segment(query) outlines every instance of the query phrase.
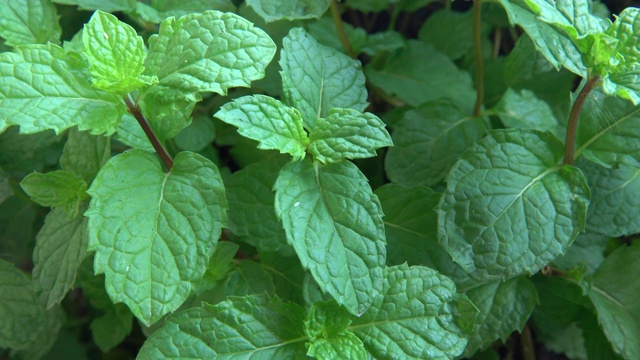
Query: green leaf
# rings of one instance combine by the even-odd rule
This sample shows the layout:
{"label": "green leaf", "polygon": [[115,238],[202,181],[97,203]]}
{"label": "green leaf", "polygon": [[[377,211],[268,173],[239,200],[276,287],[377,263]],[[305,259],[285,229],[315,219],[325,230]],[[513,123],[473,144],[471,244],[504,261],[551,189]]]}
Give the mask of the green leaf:
{"label": "green leaf", "polygon": [[33,173],[25,177],[20,184],[23,190],[30,196],[32,200],[42,206],[49,207],[62,207],[69,218],[76,217],[79,211],[80,202],[86,198],[87,183],[72,172],[63,170],[57,170],[46,174],[38,173]]}
{"label": "green leaf", "polygon": [[476,287],[466,292],[466,294],[474,305],[480,310],[473,331],[469,337],[469,342],[465,350],[465,355],[469,356],[479,350],[484,349],[498,339],[505,341],[512,332],[522,330],[538,302],[538,297],[535,286],[526,277],[518,277],[502,282],[494,282]]}
{"label": "green leaf", "polygon": [[640,271],[640,248],[623,246],[610,255],[594,275],[592,287],[589,292],[589,297],[597,310],[598,320],[606,336],[612,345],[615,352],[630,360],[640,358],[640,352],[640,310],[637,299],[640,292],[640,282],[637,276]]}
{"label": "green leaf", "polygon": [[0,53],[0,117],[0,131],[11,125],[19,125],[22,133],[34,133],[50,129],[59,133],[77,124],[81,131],[90,129],[92,134],[113,133],[126,109],[119,96],[92,88],[89,75],[78,55],[73,53],[66,54],[60,46],[50,45],[29,45],[17,47],[14,52]]}
{"label": "green leaf", "polygon": [[60,303],[68,291],[73,288],[78,270],[87,253],[87,235],[86,231],[87,221],[82,215],[86,207],[85,203],[80,210],[79,214],[70,219],[61,208],[55,208],[47,214],[43,226],[38,233],[36,240],[36,244],[33,254],[34,267],[33,272],[33,286],[40,302],[48,309]]}
{"label": "green leaf", "polygon": [[452,281],[429,268],[417,266],[409,267],[405,265],[386,268],[383,291],[378,295],[369,310],[360,317],[354,319],[348,330],[352,331],[362,340],[367,351],[375,358],[393,359],[451,359],[461,354],[467,343],[467,338],[456,323],[470,321],[477,315],[477,309],[469,313],[458,313],[458,305],[466,301],[466,296],[457,294],[455,285]]}
{"label": "green leaf", "polygon": [[27,274],[18,269],[15,265],[0,258],[0,316],[3,320],[0,323],[0,347],[4,348],[19,349],[26,349],[33,341],[37,340],[39,329],[42,325],[41,321],[45,314],[45,308],[37,303],[35,294],[31,285],[31,280]]}
{"label": "green leaf", "polygon": [[404,40],[403,36],[399,33],[394,31],[385,31],[372,34],[368,35],[365,45],[361,51],[368,55],[373,56],[383,52],[391,52],[398,49],[402,48],[404,45]]}
{"label": "green leaf", "polygon": [[63,170],[73,172],[88,184],[92,182],[99,170],[111,156],[111,148],[109,138],[102,136],[95,136],[85,132],[80,132],[75,127],[69,130],[67,141],[66,141],[62,155],[60,158],[60,165]]}
{"label": "green leaf", "polygon": [[460,155],[485,134],[486,125],[483,119],[470,116],[449,100],[437,100],[427,102],[412,110],[407,111],[401,119],[393,127],[393,140],[395,146],[389,149],[385,161],[385,168],[387,175],[391,181],[408,185],[435,185],[442,181]]}
{"label": "green leaf", "polygon": [[193,13],[200,13],[209,10],[217,10],[225,12],[235,12],[236,8],[233,4],[231,0],[198,0],[180,1],[152,0],[150,6],[141,2],[136,2],[136,11],[144,21],[159,23],[169,17],[174,17],[178,18]]}
{"label": "green leaf", "polygon": [[515,0],[497,0],[506,11],[509,18],[509,22],[513,25],[517,25],[523,28],[535,45],[539,52],[557,69],[564,67],[575,74],[583,77],[587,75],[587,69],[583,63],[581,53],[568,36],[557,31],[553,26],[540,21],[536,17],[536,15],[531,12],[523,1]]}
{"label": "green leaf", "polygon": [[350,314],[343,308],[338,305],[334,300],[330,302],[314,303],[308,313],[305,322],[305,334],[309,337],[308,350],[307,355],[311,356],[317,359],[368,359],[368,355],[361,340],[352,332],[347,330],[347,326],[351,323]]}
{"label": "green leaf", "polygon": [[584,339],[585,351],[588,356],[584,358],[587,358],[591,360],[604,359],[609,359],[614,360],[623,359],[619,355],[615,353],[610,342],[608,340],[602,329],[598,324],[597,316],[593,315],[584,318],[579,325],[582,330],[582,334]]}
{"label": "green leaf", "polygon": [[[587,232],[579,235],[564,255],[557,258],[553,261],[553,266],[561,270],[568,271],[579,269],[586,269],[585,273],[590,274],[594,273],[603,261],[608,239],[604,236],[593,232]],[[589,222],[589,214],[587,217],[587,227]],[[589,208],[590,212],[593,205],[593,201]]]}
{"label": "green leaf", "polygon": [[153,152],[155,151],[152,145],[137,121],[131,114],[125,114],[122,118],[122,120],[118,127],[117,131],[115,135],[115,139],[120,142],[131,148],[143,150],[149,152]]}
{"label": "green leaf", "polygon": [[545,129],[551,131],[555,134],[560,134],[560,126],[551,109],[548,103],[539,99],[533,92],[525,89],[519,92],[509,88],[508,89],[493,110],[507,128],[538,129]]}
{"label": "green leaf", "polygon": [[139,150],[131,150],[110,159],[99,172],[88,192],[92,198],[89,209],[85,214],[89,219],[89,251],[95,251],[95,271],[106,275],[106,288],[113,301],[127,304],[135,316],[147,324],[152,324],[165,314],[178,308],[190,293],[191,281],[201,278],[206,270],[222,227],[227,224],[226,214],[227,204],[219,172],[213,163],[199,155],[185,152],[176,155],[173,169],[168,174],[162,173],[162,168],[155,155]]}
{"label": "green leaf", "polygon": [[296,359],[305,358],[306,350],[304,344],[306,337],[303,331],[304,309],[295,303],[285,303],[277,298],[271,299],[263,295],[254,295],[240,298],[234,297],[215,305],[204,304],[200,307],[192,308],[175,314],[168,318],[165,325],[154,333],[145,343],[138,355],[139,360],[166,358],[235,359],[242,358],[271,359]]}
{"label": "green leaf", "polygon": [[615,21],[604,33],[611,36],[617,40],[616,47],[617,60],[622,60],[622,63],[611,63],[608,65],[619,65],[620,70],[625,70],[629,67],[637,67],[640,60],[640,50],[638,46],[640,42],[638,35],[640,35],[640,10],[636,7],[629,7],[620,12]]}
{"label": "green leaf", "polygon": [[372,113],[361,113],[352,109],[344,109],[332,108],[326,117],[317,119],[316,125],[310,133],[310,141],[309,152],[319,161],[325,163],[339,162],[345,159],[355,159],[372,157],[376,156],[376,148],[394,146],[382,120]]}
{"label": "green leaf", "polygon": [[458,286],[469,281],[469,277],[460,266],[453,262],[447,252],[437,242],[437,213],[433,210],[437,205],[441,195],[426,187],[410,187],[398,184],[390,183],[376,189],[375,193],[379,198],[383,209],[387,243],[387,265],[399,265],[406,262],[410,265],[423,265],[434,269],[455,281]]}
{"label": "green leaf", "polygon": [[119,11],[126,12],[131,12],[135,9],[136,1],[134,0],[53,0],[53,2],[69,5],[76,5],[82,10],[101,10],[105,12],[115,12]]}
{"label": "green leaf", "polygon": [[472,87],[472,81],[468,73],[458,69],[452,60],[431,46],[418,41],[408,41],[404,48],[390,56],[379,67],[371,63],[365,70],[368,80],[374,85],[412,106],[418,106],[427,101],[445,98],[449,99],[466,111],[470,110],[475,98],[475,92]]}
{"label": "green leaf", "polygon": [[602,86],[605,93],[619,97],[631,101],[635,106],[640,105],[640,80],[640,65],[636,65],[631,70],[624,72],[611,74],[603,78]]}
{"label": "green leaf", "polygon": [[304,158],[307,145],[310,143],[303,126],[302,114],[294,108],[288,107],[277,100],[263,95],[255,95],[242,97],[224,105],[214,116],[225,122],[238,127],[238,132],[244,136],[259,142],[259,149],[273,149],[278,150],[282,153],[290,153],[296,161]]}
{"label": "green leaf", "polygon": [[255,27],[248,21],[234,14],[215,11],[206,11],[200,14],[190,14],[178,19],[168,18],[161,23],[158,35],[153,35],[149,40],[149,53],[145,62],[145,74],[157,75],[160,81],[157,86],[166,87],[186,93],[182,96],[191,97],[190,93],[203,92],[214,92],[225,96],[230,87],[248,87],[252,81],[262,78],[266,67],[275,55],[276,46],[265,32]]}
{"label": "green leaf", "polygon": [[[346,51],[340,39],[340,35],[336,27],[336,23],[332,17],[326,16],[318,20],[305,24],[306,31],[316,40],[321,44],[332,48],[346,54]],[[362,28],[354,27],[349,23],[342,21],[343,32],[345,33],[352,49],[356,54],[360,54],[367,41],[368,33]]]}
{"label": "green leaf", "polygon": [[386,256],[384,228],[381,209],[377,197],[373,194],[365,176],[351,162],[342,162],[323,166],[308,160],[289,163],[282,169],[274,186],[276,192],[275,205],[276,213],[282,221],[289,244],[293,246],[303,266],[309,269],[323,291],[332,295],[336,301],[354,315],[360,315],[367,309],[382,288],[383,268]]}
{"label": "green leaf", "polygon": [[567,249],[584,226],[589,196],[589,191],[583,174],[576,168],[566,165],[559,165],[563,152],[562,143],[550,134],[536,131],[515,129],[493,131],[464,154],[451,170],[447,178],[447,188],[438,206],[439,240],[455,261],[474,278],[487,281],[504,280],[523,274],[533,274]]}
{"label": "green leaf", "polygon": [[142,37],[138,36],[136,30],[129,25],[120,21],[113,15],[100,11],[96,11],[84,27],[82,37],[84,46],[83,53],[87,58],[89,63],[89,71],[92,76],[92,83],[94,87],[111,93],[125,94],[142,86],[151,84],[155,79],[141,76],[144,69],[143,63],[146,55],[146,50]]}
{"label": "green leaf", "polygon": [[346,0],[346,5],[350,8],[364,12],[379,12],[389,7],[391,3],[398,1],[396,0]]}
{"label": "green leaf", "polygon": [[58,15],[55,7],[49,0],[28,0],[22,1],[0,0],[0,6],[3,10],[0,14],[0,37],[5,38],[5,44],[11,46],[30,44],[45,44],[48,42],[59,43],[61,32],[61,28],[58,22]]}
{"label": "green leaf", "polygon": [[[459,59],[472,52],[473,42],[473,11],[467,11],[463,13],[447,10],[440,10],[429,16],[420,29],[418,34],[418,38],[425,43],[431,45],[437,50],[454,60]],[[488,27],[484,25],[483,33],[488,32]]]}
{"label": "green leaf", "polygon": [[283,100],[287,105],[297,108],[303,116],[305,127],[309,130],[315,129],[317,118],[323,118],[329,115],[329,110],[333,108],[349,108],[362,112],[369,105],[366,101],[367,95],[365,84],[365,78],[359,62],[336,50],[319,44],[316,40],[301,28],[293,28],[283,40],[280,63],[282,69],[283,93]]}
{"label": "green leaf", "polygon": [[224,285],[224,293],[228,296],[242,296],[256,294],[258,295],[263,294],[274,295],[276,289],[272,275],[268,272],[259,264],[251,260],[247,260],[239,263],[237,267],[230,273]]}
{"label": "green leaf", "polygon": [[583,155],[590,161],[606,167],[614,167],[621,163],[634,164],[640,163],[640,149],[637,145],[640,138],[640,106],[634,106],[623,99],[603,95],[598,89],[591,92],[590,96],[585,103],[581,113],[578,132],[576,140],[577,144],[575,155],[576,159]]}
{"label": "green leaf", "polygon": [[285,19],[288,20],[313,19],[319,19],[327,10],[332,0],[292,0],[284,2],[276,0],[247,0],[247,5],[253,8],[255,12],[263,18],[267,22],[272,22]]}
{"label": "green leaf", "polygon": [[212,119],[207,116],[200,116],[194,118],[189,126],[185,128],[176,136],[174,140],[176,144],[180,149],[194,152],[201,151],[213,143],[216,133],[216,129]]}
{"label": "green leaf", "polygon": [[133,316],[127,307],[120,305],[116,305],[112,309],[102,316],[94,319],[91,323],[90,327],[94,341],[100,350],[104,353],[115,347],[123,341],[125,337],[131,333]]}
{"label": "green leaf", "polygon": [[263,251],[282,251],[289,247],[284,230],[274,211],[275,195],[272,190],[276,181],[279,171],[285,164],[287,160],[282,157],[275,157],[267,160],[252,164],[232,174],[225,183],[229,205],[229,227],[232,232],[240,237],[242,241],[250,244]]}
{"label": "green leaf", "polygon": [[592,190],[592,198],[587,217],[587,229],[611,237],[619,237],[640,232],[640,199],[637,195],[640,190],[640,167],[621,163],[617,168],[609,169],[590,163],[581,166],[587,177]]}
{"label": "green leaf", "polygon": [[608,25],[607,23],[598,17],[591,14],[589,1],[564,0],[523,0],[526,5],[537,15],[538,20],[551,24],[565,31],[574,43],[584,52],[587,48],[587,44],[592,40],[589,35],[594,35],[603,32]]}
{"label": "green leaf", "polygon": [[[176,136],[186,127],[191,123],[191,115],[195,105],[200,99],[200,94],[189,95],[179,90],[161,86],[152,86],[139,101],[139,106],[143,114],[149,122],[154,132],[161,142],[163,142]],[[129,130],[130,135],[138,134],[135,138],[146,138],[139,125],[135,119],[131,125],[139,129],[133,131]],[[140,147],[139,140],[134,143]]]}

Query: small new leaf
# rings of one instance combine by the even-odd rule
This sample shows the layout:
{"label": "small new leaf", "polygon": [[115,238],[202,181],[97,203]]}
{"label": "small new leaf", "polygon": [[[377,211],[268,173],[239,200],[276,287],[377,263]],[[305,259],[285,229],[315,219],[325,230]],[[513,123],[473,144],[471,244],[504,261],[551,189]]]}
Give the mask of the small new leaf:
{"label": "small new leaf", "polygon": [[17,47],[14,52],[0,53],[0,132],[12,125],[19,125],[21,133],[37,133],[52,128],[57,134],[77,124],[80,130],[90,129],[92,134],[99,134],[105,132],[109,135],[115,131],[126,109],[119,96],[92,87],[89,74],[78,54],[67,53],[59,46],[49,44],[47,45],[28,45]]}
{"label": "small new leaf", "polygon": [[309,337],[308,350],[307,355],[311,356],[317,359],[368,359],[368,355],[361,340],[346,328],[351,322],[351,315],[343,308],[338,305],[334,300],[330,302],[314,303],[308,313],[305,322],[305,334]]}
{"label": "small new leaf", "polygon": [[464,154],[453,167],[447,177],[447,186],[437,210],[438,214],[439,240],[455,261],[473,277],[479,280],[491,281],[508,279],[521,274],[533,274],[565,251],[584,227],[587,207],[590,196],[585,177],[577,168],[559,165],[563,150],[562,143],[550,134],[531,130],[512,129],[492,131]]}
{"label": "small new leaf", "polygon": [[112,301],[126,303],[137,318],[148,324],[154,323],[165,314],[178,308],[189,294],[193,281],[200,279],[206,270],[222,228],[227,222],[226,216],[227,204],[219,171],[212,162],[197,154],[182,152],[176,156],[173,169],[167,174],[163,173],[161,165],[154,155],[140,150],[131,150],[111,158],[98,173],[88,192],[93,198],[85,215],[89,217],[89,250],[96,252],[94,266],[96,273],[106,273],[105,285]]}
{"label": "small new leaf", "polygon": [[376,156],[376,149],[393,145],[391,138],[382,120],[372,113],[361,113],[352,109],[339,109],[335,108],[330,110],[326,117],[317,119],[316,125],[310,135],[311,144],[308,149],[318,161],[325,163],[332,163],[350,159],[366,158]]}
{"label": "small new leaf", "polygon": [[83,53],[88,59],[93,86],[99,89],[114,93],[125,94],[144,85],[151,84],[155,79],[141,75],[144,70],[143,64],[146,56],[146,50],[143,40],[131,26],[118,20],[114,15],[100,11],[96,11],[84,28],[82,38],[84,45]]}
{"label": "small new leaf", "polygon": [[145,64],[145,74],[156,75],[159,79],[159,85],[184,92],[186,97],[194,97],[190,93],[203,92],[214,92],[225,96],[230,87],[248,87],[252,81],[263,78],[266,67],[275,55],[276,46],[269,36],[263,31],[253,26],[249,21],[235,14],[216,11],[206,11],[199,14],[190,14],[178,19],[172,17],[165,20],[160,24],[159,33],[149,38],[150,49]]}
{"label": "small new leaf", "polygon": [[25,177],[20,184],[24,191],[37,203],[42,206],[49,207],[63,207],[66,214],[71,218],[75,217],[78,214],[80,202],[87,197],[86,192],[88,186],[86,182],[78,177],[75,173],[63,170],[57,170],[46,174],[38,173],[33,173]]}
{"label": "small new leaf", "polygon": [[353,318],[353,322],[348,326],[348,330],[353,331],[363,342],[365,347],[374,359],[433,359],[442,360],[454,358],[462,353],[467,343],[467,336],[459,327],[458,322],[467,326],[473,323],[478,312],[464,295],[457,294],[455,284],[451,280],[432,269],[420,266],[410,267],[406,265],[385,268],[384,288],[366,313],[358,318]]}
{"label": "small new leaf", "polygon": [[176,313],[167,319],[165,325],[156,331],[144,344],[138,355],[139,360],[149,360],[163,358],[189,358],[229,360],[243,358],[268,359],[305,359],[306,350],[304,344],[306,340],[303,329],[304,309],[295,303],[285,303],[277,298],[269,298],[263,294],[243,297],[231,297],[224,301],[215,305],[205,304]]}
{"label": "small new leaf", "polygon": [[384,227],[381,208],[377,197],[373,194],[365,176],[351,162],[342,162],[323,166],[307,159],[289,163],[282,169],[274,186],[276,192],[275,207],[277,215],[282,221],[289,244],[293,246],[303,266],[309,270],[322,290],[330,294],[352,314],[359,315],[365,312],[382,287],[382,275],[386,257]]}
{"label": "small new leaf", "polygon": [[275,149],[283,153],[290,153],[296,161],[304,158],[309,140],[303,126],[303,119],[299,111],[283,104],[279,101],[270,97],[262,95],[254,95],[240,98],[224,105],[214,116],[225,122],[238,127],[238,132],[244,136],[259,142],[258,148],[265,149]]}
{"label": "small new leaf", "polygon": [[329,110],[333,108],[349,108],[362,112],[368,104],[366,100],[367,94],[364,75],[361,70],[361,64],[335,49],[321,45],[314,38],[301,28],[293,28],[283,40],[280,63],[282,68],[283,98],[284,103],[299,110],[303,117],[305,126],[309,131],[314,129],[318,118],[329,116]]}

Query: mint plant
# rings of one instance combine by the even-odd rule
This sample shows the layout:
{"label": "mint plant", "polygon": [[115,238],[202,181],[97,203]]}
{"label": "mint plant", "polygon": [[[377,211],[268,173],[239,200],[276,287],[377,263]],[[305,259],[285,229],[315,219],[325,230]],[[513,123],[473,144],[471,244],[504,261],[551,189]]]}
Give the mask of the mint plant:
{"label": "mint plant", "polygon": [[640,358],[640,314],[634,300],[640,293],[639,205],[638,200],[640,97],[640,9],[607,9],[603,4],[586,0],[408,1],[229,1],[35,0],[0,3],[0,93],[0,352],[6,358],[33,359],[56,357],[218,358],[425,359],[536,357],[537,351],[552,351],[572,359]]}

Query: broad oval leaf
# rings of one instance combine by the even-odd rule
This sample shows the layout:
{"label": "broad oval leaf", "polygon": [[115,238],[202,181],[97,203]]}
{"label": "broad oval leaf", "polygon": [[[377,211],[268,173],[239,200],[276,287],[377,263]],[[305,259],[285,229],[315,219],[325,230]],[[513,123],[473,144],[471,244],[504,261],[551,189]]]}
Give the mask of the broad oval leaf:
{"label": "broad oval leaf", "polygon": [[248,87],[252,81],[262,78],[266,67],[275,55],[276,45],[265,32],[253,26],[249,21],[235,14],[216,11],[206,11],[199,14],[189,14],[178,19],[168,18],[161,23],[158,35],[152,36],[149,40],[150,48],[145,64],[146,68],[145,73],[149,75],[157,75],[160,81],[159,85],[188,93],[203,92],[214,92],[225,96],[230,87]]}
{"label": "broad oval leaf", "polygon": [[475,279],[488,281],[509,279],[521,274],[533,274],[567,249],[584,226],[590,194],[584,176],[577,168],[566,165],[559,165],[563,151],[562,143],[549,133],[527,130],[512,129],[493,131],[464,154],[454,166],[446,179],[447,187],[438,207],[439,240],[455,261]]}
{"label": "broad oval leaf", "polygon": [[214,116],[223,121],[237,127],[239,134],[259,142],[258,147],[262,149],[275,149],[283,153],[290,153],[296,161],[304,158],[309,140],[303,126],[303,119],[299,111],[283,104],[279,101],[270,97],[262,95],[255,95],[242,97],[224,105]]}
{"label": "broad oval leaf", "polygon": [[382,120],[372,113],[361,113],[352,109],[339,109],[335,108],[330,110],[326,118],[318,118],[316,126],[311,133],[309,150],[314,158],[324,163],[338,162],[347,159],[356,159],[376,156],[376,149],[383,147],[392,146],[393,144]]}
{"label": "broad oval leaf", "polygon": [[274,0],[247,0],[247,5],[254,9],[255,12],[267,22],[272,22],[285,19],[287,20],[312,19],[319,19],[327,10],[332,0],[290,0],[286,1]]}
{"label": "broad oval leaf", "polygon": [[438,100],[425,103],[414,109],[407,111],[401,120],[393,126],[393,133],[394,147],[390,148],[385,159],[385,167],[388,177],[394,182],[412,186],[421,185],[434,185],[441,182],[460,155],[485,134],[486,125],[483,119],[470,116],[449,100]]}
{"label": "broad oval leaf", "polygon": [[77,216],[69,218],[62,208],[54,208],[47,215],[43,226],[38,233],[33,254],[34,267],[33,272],[33,286],[40,301],[48,309],[60,303],[68,291],[73,288],[78,269],[87,254],[87,219],[81,215],[87,207],[86,201]]}
{"label": "broad oval leaf", "polygon": [[432,269],[420,266],[410,267],[406,265],[385,268],[384,288],[367,312],[358,318],[354,318],[348,329],[362,340],[367,351],[376,359],[451,359],[461,354],[467,343],[467,336],[457,324],[472,322],[477,314],[477,309],[466,310],[466,305],[471,305],[466,297],[456,293],[456,286],[451,280]]}
{"label": "broad oval leaf", "polygon": [[609,169],[591,163],[581,166],[587,177],[592,190],[592,198],[587,217],[587,228],[591,231],[611,237],[618,237],[640,233],[640,198],[638,194],[640,190],[640,167],[621,163],[617,168]]}
{"label": "broad oval leaf", "polygon": [[119,95],[106,93],[91,86],[90,77],[78,55],[71,53],[67,54],[61,47],[51,44],[47,45],[28,45],[17,47],[14,52],[5,52],[0,54],[0,132],[12,125],[19,125],[21,133],[37,133],[52,128],[57,134],[76,124],[82,130],[90,129],[92,134],[113,133],[116,129],[122,116],[127,111]]}
{"label": "broad oval leaf", "polygon": [[152,78],[140,78],[144,68],[143,63],[146,56],[146,50],[142,37],[138,36],[136,30],[129,25],[120,21],[113,15],[97,10],[83,29],[82,38],[84,44],[83,53],[89,60],[89,70],[93,77],[93,85],[97,88],[110,92],[125,94],[146,84],[151,84]]}
{"label": "broad oval leaf", "polygon": [[614,167],[621,163],[640,164],[640,148],[637,144],[640,140],[640,106],[635,106],[622,99],[604,95],[600,90],[594,89],[585,103],[581,113],[578,132],[576,139],[577,145],[575,152],[575,159],[582,155],[589,160],[605,167]]}
{"label": "broad oval leaf", "polygon": [[141,360],[162,358],[173,359],[191,358],[198,359],[298,359],[305,358],[306,350],[305,345],[306,337],[303,330],[304,308],[294,303],[285,303],[277,298],[270,299],[262,294],[243,297],[232,297],[215,305],[204,304],[200,307],[191,308],[168,317],[164,326],[159,329],[146,341],[137,358]]}
{"label": "broad oval leaf", "polygon": [[464,355],[469,357],[479,350],[484,349],[497,340],[506,341],[510,334],[515,331],[521,332],[538,302],[536,287],[526,277],[518,277],[506,281],[493,282],[476,287],[466,292],[466,294],[476,307],[480,310],[473,331],[469,337],[469,341]]}
{"label": "broad oval leaf", "polygon": [[78,214],[80,202],[86,198],[87,183],[71,171],[57,170],[45,174],[36,172],[29,174],[22,180],[20,184],[22,188],[31,198],[35,202],[42,206],[49,207],[62,207],[69,218],[73,218]]}
{"label": "broad oval leaf", "polygon": [[85,214],[89,219],[89,250],[96,252],[94,266],[96,273],[105,273],[107,290],[113,302],[124,302],[138,318],[148,324],[152,324],[164,315],[178,308],[189,294],[191,282],[199,279],[204,274],[222,228],[227,224],[226,216],[227,204],[219,171],[210,161],[195,153],[181,152],[175,159],[174,168],[166,175],[155,155],[139,150],[131,150],[111,158],[99,172],[88,192],[92,198],[89,209]]}
{"label": "broad oval leaf", "polygon": [[303,266],[309,269],[322,290],[332,295],[336,301],[354,315],[360,315],[367,309],[382,288],[383,268],[386,256],[384,226],[382,219],[382,211],[377,197],[373,194],[365,176],[351,162],[342,162],[324,166],[307,160],[289,163],[282,169],[274,186],[276,192],[275,207],[278,217],[282,220],[289,244],[293,246]]}
{"label": "broad oval leaf", "polygon": [[293,28],[283,40],[280,63],[282,69],[283,93],[283,101],[288,105],[297,108],[303,116],[305,127],[309,130],[314,130],[317,118],[329,116],[329,110],[333,108],[350,108],[361,112],[369,105],[366,101],[367,95],[365,84],[365,78],[359,62],[332,48],[321,45],[314,38],[301,28]]}
{"label": "broad oval leaf", "polygon": [[0,13],[0,37],[4,38],[6,44],[10,46],[32,44],[44,44],[48,42],[59,43],[61,31],[55,6],[49,0],[25,0],[21,1],[0,0],[0,8],[4,9]]}
{"label": "broad oval leaf", "polygon": [[589,296],[595,306],[598,316],[598,321],[615,352],[630,360],[640,358],[640,353],[640,308],[638,304],[638,295],[640,291],[640,281],[637,275],[640,271],[640,248],[636,246],[622,246],[608,257],[593,276],[593,284],[589,292]]}

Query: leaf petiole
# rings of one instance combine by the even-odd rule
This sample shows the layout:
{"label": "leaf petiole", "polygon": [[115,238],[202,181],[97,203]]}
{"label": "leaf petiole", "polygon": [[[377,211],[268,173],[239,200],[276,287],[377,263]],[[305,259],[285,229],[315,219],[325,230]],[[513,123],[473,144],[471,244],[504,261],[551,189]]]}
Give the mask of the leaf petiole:
{"label": "leaf petiole", "polygon": [[578,95],[572,107],[569,118],[565,140],[565,148],[563,164],[573,165],[574,161],[575,141],[580,114],[583,106],[590,93],[600,82],[600,75],[595,75],[589,79]]}

